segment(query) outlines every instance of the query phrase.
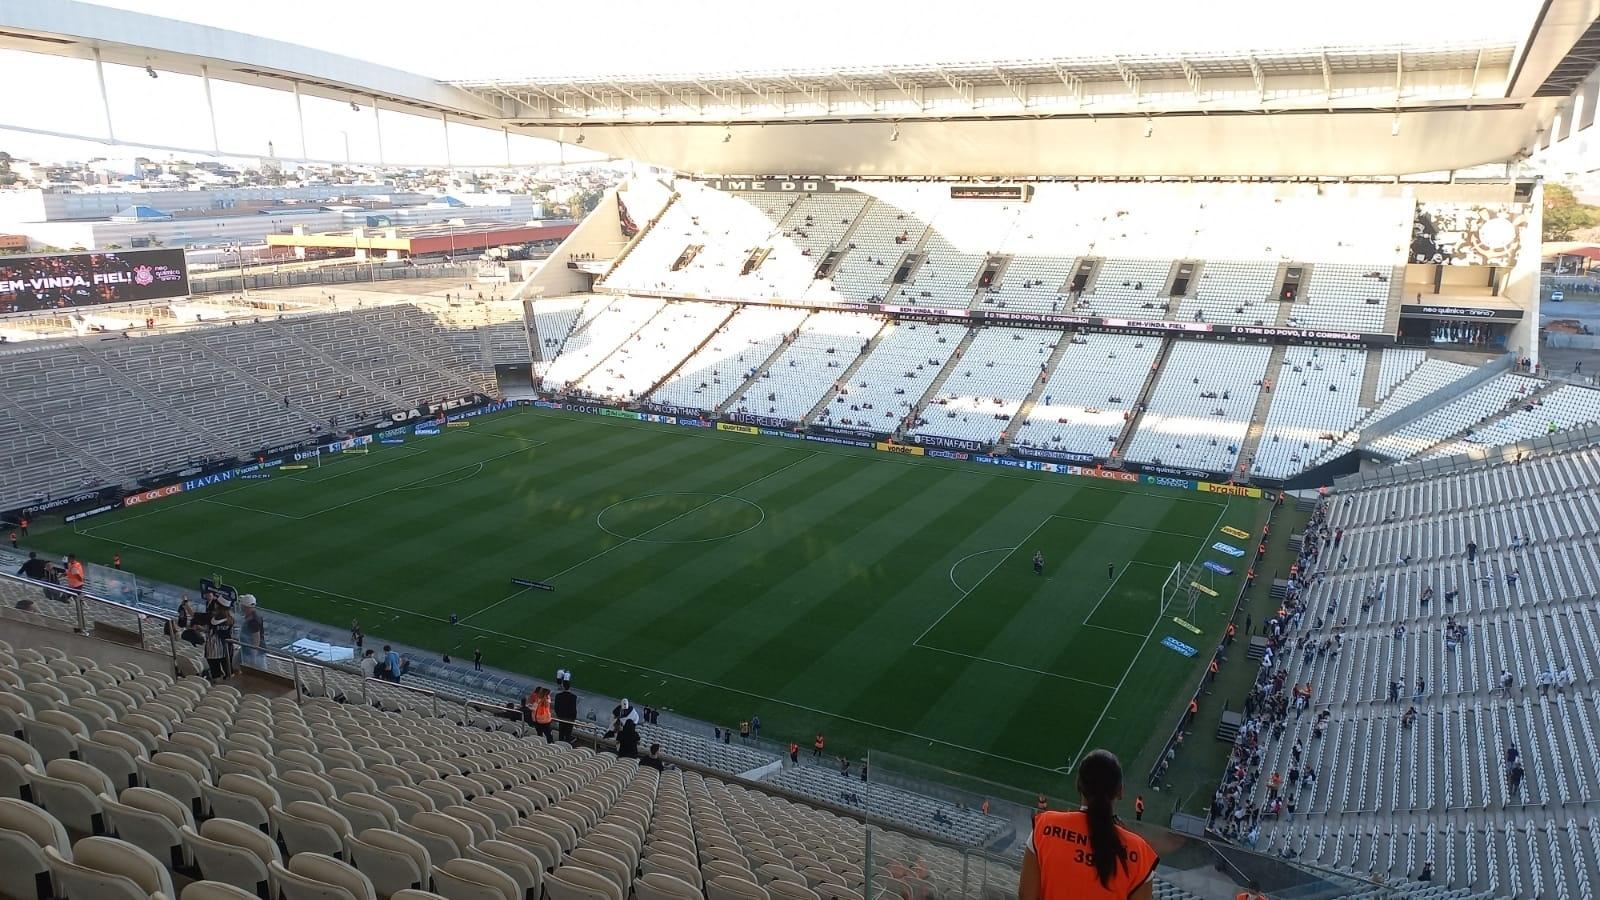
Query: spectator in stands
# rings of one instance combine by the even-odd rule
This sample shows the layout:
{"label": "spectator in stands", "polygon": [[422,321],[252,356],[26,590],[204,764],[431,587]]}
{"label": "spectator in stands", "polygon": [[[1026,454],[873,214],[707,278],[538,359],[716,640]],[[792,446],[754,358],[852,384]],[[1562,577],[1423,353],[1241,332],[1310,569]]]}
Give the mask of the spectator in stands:
{"label": "spectator in stands", "polygon": [[560,741],[571,743],[573,726],[578,716],[578,699],[576,694],[571,691],[569,677],[558,681],[559,690],[552,699],[553,711],[557,725],[557,734]]}
{"label": "spectator in stands", "polygon": [[[48,562],[39,558],[36,553],[30,551],[27,559],[17,571],[17,575],[39,582],[52,583],[51,568]],[[52,592],[47,588],[43,590],[47,599],[52,596]]]}
{"label": "spectator in stands", "polygon": [[1154,896],[1150,880],[1159,858],[1144,838],[1118,825],[1112,809],[1122,794],[1122,770],[1116,757],[1106,750],[1094,750],[1080,764],[1076,784],[1084,807],[1076,812],[1046,811],[1035,817],[1026,849],[1018,891],[1019,900],[1091,900],[1095,898],[1124,898],[1148,900]]}
{"label": "spectator in stands", "polygon": [[364,634],[359,621],[353,619],[351,626],[351,637],[353,647],[358,651],[362,649],[364,644]]}
{"label": "spectator in stands", "polygon": [[252,594],[244,594],[239,597],[242,609],[241,638],[243,663],[259,668],[264,667],[265,659],[264,649],[266,630],[266,625],[257,605],[256,597]]}
{"label": "spectator in stands", "polygon": [[364,651],[359,664],[363,679],[369,679],[374,678],[379,664],[377,658],[372,650],[368,649]]}
{"label": "spectator in stands", "polygon": [[209,678],[213,683],[232,676],[232,648],[230,644],[234,635],[235,619],[230,611],[231,603],[226,597],[218,596],[207,622],[207,632],[204,644],[204,656],[207,663]]}
{"label": "spectator in stands", "polygon": [[662,756],[662,749],[660,743],[652,743],[647,755],[641,759],[641,765],[657,769],[659,771],[664,770],[664,762]]}
{"label": "spectator in stands", "polygon": [[631,758],[636,759],[638,755],[639,736],[636,724],[632,719],[623,720],[620,731],[616,734],[618,745],[617,754],[619,758]]}
{"label": "spectator in stands", "polygon": [[383,651],[384,655],[382,676],[394,682],[400,681],[402,672],[400,654],[389,645],[384,645]]}
{"label": "spectator in stands", "polygon": [[535,688],[529,701],[530,717],[536,733],[545,738],[547,743],[553,742],[552,731],[552,726],[554,719],[554,704],[550,690],[542,685]]}

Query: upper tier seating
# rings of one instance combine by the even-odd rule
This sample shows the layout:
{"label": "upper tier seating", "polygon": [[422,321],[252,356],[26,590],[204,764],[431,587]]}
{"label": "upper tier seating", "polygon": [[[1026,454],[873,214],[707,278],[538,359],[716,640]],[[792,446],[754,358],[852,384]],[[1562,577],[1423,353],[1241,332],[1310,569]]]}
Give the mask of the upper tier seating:
{"label": "upper tier seating", "polygon": [[1271,262],[1246,262],[1218,260],[1206,262],[1201,269],[1194,296],[1181,301],[1173,318],[1185,321],[1270,326],[1276,322],[1279,304],[1275,299],[1278,264]]}
{"label": "upper tier seating", "polygon": [[884,324],[883,319],[861,314],[817,311],[803,322],[794,340],[744,392],[730,411],[797,423],[831,390],[865,349]]}
{"label": "upper tier seating", "polygon": [[[875,302],[884,300],[893,290],[892,278],[901,260],[918,245],[927,227],[925,222],[890,203],[876,201],[869,204],[845,248],[844,256],[830,279],[819,282],[807,295],[807,300],[827,302]],[[823,285],[832,286],[828,297],[817,297]]]}
{"label": "upper tier seating", "polygon": [[1115,444],[1127,427],[1133,409],[1163,343],[1161,338],[1106,333],[1078,332],[1044,385],[1030,414],[1014,435],[1013,446],[1090,455],[1097,458],[1108,458]]}
{"label": "upper tier seating", "polygon": [[966,328],[947,325],[940,326],[911,322],[885,324],[877,344],[855,372],[847,385],[840,385],[827,405],[818,412],[814,424],[886,434],[892,433],[911,416],[921,398],[956,350],[967,332]]}
{"label": "upper tier seating", "polygon": [[1179,341],[1172,347],[1136,432],[1126,448],[1127,459],[1222,473],[1231,472],[1236,464],[1260,390],[1271,347]]}
{"label": "upper tier seating", "polygon": [[[1325,528],[1308,531],[1307,544],[1321,549],[1302,592],[1305,610],[1286,626],[1287,643],[1262,672],[1269,683],[1278,669],[1285,685],[1310,685],[1311,698],[1305,711],[1277,714],[1269,702],[1252,703],[1256,714],[1241,734],[1245,776],[1228,782],[1266,811],[1256,849],[1390,880],[1415,876],[1425,859],[1434,860],[1436,885],[1471,888],[1499,898],[1588,896],[1600,872],[1594,799],[1600,784],[1600,763],[1586,749],[1600,730],[1593,689],[1600,672],[1600,616],[1592,599],[1600,588],[1600,560],[1591,538],[1600,527],[1600,449],[1590,448],[1448,473],[1419,472],[1403,480],[1330,495]],[[1295,814],[1271,815],[1274,774]],[[1508,779],[1511,747],[1525,777],[1516,791]]]}
{"label": "upper tier seating", "polygon": [[1288,321],[1289,326],[1316,329],[1334,329],[1374,333],[1383,332],[1390,299],[1398,289],[1402,270],[1389,266],[1354,264],[1319,263],[1313,266],[1308,285],[1291,308]]}
{"label": "upper tier seating", "polygon": [[806,310],[777,307],[747,306],[739,309],[700,350],[688,359],[648,398],[655,403],[709,412],[717,409],[774,354],[806,317]]}
{"label": "upper tier seating", "polygon": [[[1065,313],[1069,305],[1089,314],[1378,332],[1384,330],[1409,242],[1415,204],[1407,188],[1357,186],[1322,193],[1279,186],[1035,184],[1030,202],[956,200],[945,183],[858,182],[836,192],[789,197],[753,192],[720,193],[694,182],[680,181],[678,197],[603,285],[606,289],[737,299],[799,299],[816,304],[872,302]],[[1286,310],[1275,298],[1280,266],[1309,266],[1298,301]],[[1079,259],[1100,259],[1093,289],[1077,298],[1068,290]],[[1165,294],[1176,263],[1188,261],[1200,267],[1184,298]],[[813,278],[830,251],[841,252],[840,262],[826,278]],[[978,290],[976,283],[988,259],[999,274],[994,284]],[[913,261],[903,285],[893,281],[905,260]]]}
{"label": "upper tier seating", "polygon": [[1368,411],[1358,405],[1368,350],[1287,346],[1282,366],[1272,377],[1272,399],[1254,459],[1250,461],[1250,474],[1280,480],[1307,468]]}
{"label": "upper tier seating", "polygon": [[1133,259],[1105,259],[1101,263],[1094,281],[1089,290],[1081,295],[1074,306],[1074,311],[1080,313],[1157,319],[1168,318],[1168,309],[1176,304],[1164,291],[1171,266],[1171,260]]}
{"label": "upper tier seating", "polygon": [[948,438],[987,445],[995,443],[1007,428],[1034,387],[1040,383],[1053,352],[1064,337],[1064,332],[995,327],[980,329],[962,357],[953,363],[949,375],[929,404],[924,408],[912,435]]}

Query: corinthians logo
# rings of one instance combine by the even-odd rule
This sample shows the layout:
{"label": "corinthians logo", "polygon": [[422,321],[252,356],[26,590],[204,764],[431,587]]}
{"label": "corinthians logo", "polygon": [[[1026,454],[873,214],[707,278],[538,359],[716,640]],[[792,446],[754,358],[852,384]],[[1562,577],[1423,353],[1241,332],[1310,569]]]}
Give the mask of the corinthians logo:
{"label": "corinthians logo", "polygon": [[147,286],[155,282],[154,270],[149,266],[145,265],[141,265],[134,268],[133,279],[136,285]]}

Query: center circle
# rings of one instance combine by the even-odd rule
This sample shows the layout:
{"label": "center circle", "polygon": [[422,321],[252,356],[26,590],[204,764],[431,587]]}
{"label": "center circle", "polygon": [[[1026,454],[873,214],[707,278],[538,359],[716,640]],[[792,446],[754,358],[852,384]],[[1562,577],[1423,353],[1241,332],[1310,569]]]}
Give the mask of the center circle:
{"label": "center circle", "polygon": [[[741,497],[715,492],[657,492],[624,499],[607,506],[596,515],[595,524],[604,533],[629,541],[658,544],[694,544],[731,539],[754,529],[764,523],[765,511],[759,504]],[[725,526],[717,532],[691,538],[671,538],[671,534],[681,526],[692,529],[697,522],[718,521],[727,519]],[[637,520],[629,528],[629,519]]]}

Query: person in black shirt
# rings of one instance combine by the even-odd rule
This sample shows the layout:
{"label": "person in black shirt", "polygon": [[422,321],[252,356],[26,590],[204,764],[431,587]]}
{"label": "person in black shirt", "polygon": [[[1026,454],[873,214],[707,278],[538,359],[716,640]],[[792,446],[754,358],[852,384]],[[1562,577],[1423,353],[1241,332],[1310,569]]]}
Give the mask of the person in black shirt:
{"label": "person in black shirt", "polygon": [[555,694],[553,701],[553,710],[557,723],[557,734],[558,740],[570,743],[572,738],[573,724],[577,719],[578,713],[578,698],[570,689],[570,684],[561,681],[559,692]]}
{"label": "person in black shirt", "polygon": [[47,581],[49,566],[45,561],[38,558],[36,553],[30,551],[28,558],[18,570],[16,574],[37,581]]}
{"label": "person in black shirt", "polygon": [[618,746],[617,754],[619,758],[638,758],[639,735],[636,724],[630,719],[623,721],[622,727],[617,736]]}
{"label": "person in black shirt", "polygon": [[662,751],[660,743],[653,743],[650,747],[648,754],[641,759],[641,765],[652,767],[659,771],[664,769],[664,763],[662,757]]}
{"label": "person in black shirt", "polygon": [[[39,582],[50,584],[56,583],[57,579],[53,569],[48,562],[37,557],[37,553],[29,552],[28,558],[17,571],[17,575]],[[49,588],[43,588],[43,594],[46,599],[53,599],[53,594]]]}

